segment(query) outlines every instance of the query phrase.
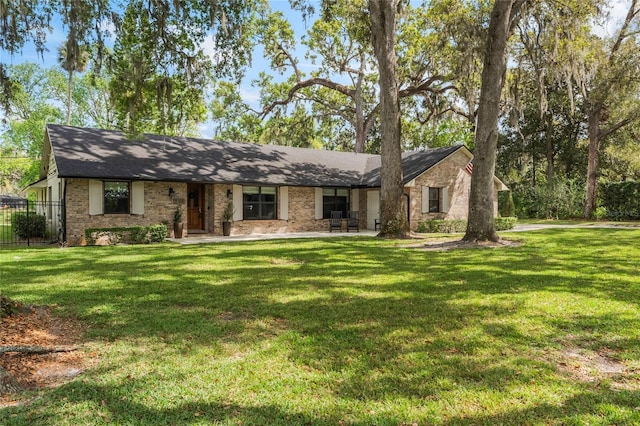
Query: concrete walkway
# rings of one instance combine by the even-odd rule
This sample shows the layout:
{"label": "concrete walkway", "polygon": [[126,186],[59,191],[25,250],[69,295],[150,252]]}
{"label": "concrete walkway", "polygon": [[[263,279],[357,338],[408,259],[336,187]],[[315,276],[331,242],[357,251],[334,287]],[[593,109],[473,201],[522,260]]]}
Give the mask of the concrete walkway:
{"label": "concrete walkway", "polygon": [[[366,236],[373,237],[377,235],[379,231],[365,230],[358,232],[311,232],[289,233],[263,234],[238,235],[225,237],[216,235],[202,234],[193,234],[187,237],[179,239],[172,238],[168,238],[167,241],[183,244],[195,244],[246,241],[251,241],[283,239],[320,238],[347,237]],[[521,232],[545,229],[588,228],[596,229],[600,228],[617,229],[631,229],[640,230],[640,223],[638,226],[608,223],[588,222],[587,223],[569,224],[517,224],[514,229],[500,232]]]}
{"label": "concrete walkway", "polygon": [[279,239],[312,238],[350,237],[365,236],[376,236],[379,231],[365,230],[360,230],[360,232],[315,232],[293,233],[263,234],[257,234],[230,236],[227,237],[215,235],[201,234],[194,234],[184,238],[179,239],[169,238],[166,240],[182,244],[190,244],[213,243],[223,242],[252,241]]}

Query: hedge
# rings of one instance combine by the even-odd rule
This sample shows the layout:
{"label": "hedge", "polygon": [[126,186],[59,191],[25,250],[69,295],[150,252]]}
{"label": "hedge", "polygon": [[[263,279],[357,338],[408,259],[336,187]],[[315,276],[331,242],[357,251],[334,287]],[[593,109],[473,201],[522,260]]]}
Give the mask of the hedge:
{"label": "hedge", "polygon": [[46,232],[46,216],[34,213],[19,212],[12,214],[11,223],[14,231],[17,236],[23,239],[38,237],[44,237]]}
{"label": "hedge", "polygon": [[157,224],[159,225],[123,227],[105,228],[89,228],[85,229],[85,237],[88,245],[94,245],[99,239],[106,239],[108,245],[114,245],[120,243],[126,243],[135,244],[161,242],[164,241],[168,234],[167,227],[165,224]]}
{"label": "hedge", "polygon": [[[422,233],[458,233],[466,231],[467,222],[464,220],[441,220],[436,219],[419,222],[417,232]],[[517,222],[517,217],[497,217],[495,220],[495,225],[496,231],[502,231],[512,229],[514,228]]]}
{"label": "hedge", "polygon": [[640,182],[629,181],[624,182],[606,183],[600,184],[600,204],[606,211],[606,217],[610,220],[636,220],[640,219]]}

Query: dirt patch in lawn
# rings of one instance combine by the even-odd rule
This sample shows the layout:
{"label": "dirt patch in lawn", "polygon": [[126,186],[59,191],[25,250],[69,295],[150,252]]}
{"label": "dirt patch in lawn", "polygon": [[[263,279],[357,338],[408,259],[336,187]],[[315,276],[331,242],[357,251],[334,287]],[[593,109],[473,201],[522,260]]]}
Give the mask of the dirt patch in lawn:
{"label": "dirt patch in lawn", "polygon": [[518,247],[522,245],[521,241],[502,239],[497,242],[488,241],[474,242],[469,242],[461,240],[437,240],[425,242],[415,243],[403,246],[405,248],[414,248],[427,251],[445,251],[463,249],[477,249],[513,247]]}
{"label": "dirt patch in lawn", "polygon": [[615,351],[605,348],[594,350],[583,348],[569,344],[559,350],[555,350],[547,354],[546,360],[556,365],[559,371],[572,378],[584,382],[607,382],[611,388],[623,390],[640,390],[640,378],[635,370],[630,368],[621,361],[617,359],[617,355]]}
{"label": "dirt patch in lawn", "polygon": [[[24,353],[12,351],[0,354],[0,367],[7,372],[12,380],[23,390],[35,390],[43,388],[59,386],[70,381],[91,365],[95,359],[95,353],[90,353],[81,348],[85,327],[77,321],[67,318],[61,318],[53,315],[50,308],[45,306],[22,307],[19,312],[0,319],[0,347],[17,346],[23,348],[29,347],[42,349],[61,348],[69,351],[46,353]],[[20,404],[25,402],[20,392],[3,394],[0,391],[0,407]]]}

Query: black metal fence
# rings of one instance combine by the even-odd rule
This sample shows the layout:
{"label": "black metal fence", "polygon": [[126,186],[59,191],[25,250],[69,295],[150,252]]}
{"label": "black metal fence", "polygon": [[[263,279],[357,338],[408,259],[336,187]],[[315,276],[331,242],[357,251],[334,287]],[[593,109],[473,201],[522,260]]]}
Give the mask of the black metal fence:
{"label": "black metal fence", "polygon": [[60,243],[64,240],[64,202],[20,201],[20,202],[0,204],[0,245],[44,245]]}

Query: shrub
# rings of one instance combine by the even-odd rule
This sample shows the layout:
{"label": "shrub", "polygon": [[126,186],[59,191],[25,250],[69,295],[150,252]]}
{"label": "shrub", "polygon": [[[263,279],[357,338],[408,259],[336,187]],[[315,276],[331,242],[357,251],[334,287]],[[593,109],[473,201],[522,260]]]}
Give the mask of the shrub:
{"label": "shrub", "polygon": [[510,191],[499,191],[498,194],[498,209],[500,216],[505,217],[516,217],[515,208],[512,192]]}
{"label": "shrub", "polygon": [[418,223],[418,232],[423,233],[449,233],[464,232],[466,229],[466,220],[439,220],[435,219],[433,220],[422,221]]}
{"label": "shrub", "polygon": [[517,218],[515,217],[499,217],[495,218],[495,227],[496,231],[500,231],[509,230],[514,228],[517,222]]}
{"label": "shrub", "polygon": [[613,220],[633,220],[640,219],[640,182],[628,181],[624,182],[605,183],[600,185],[600,203],[606,210],[608,219]]}
{"label": "shrub", "polygon": [[23,239],[39,237],[44,237],[46,232],[46,216],[34,213],[19,212],[12,215],[12,226],[17,236]]}
{"label": "shrub", "polygon": [[114,245],[120,243],[132,243],[136,244],[162,242],[167,237],[168,233],[166,224],[157,224],[159,225],[126,227],[116,228],[89,228],[85,229],[85,237],[88,244],[93,245],[99,240],[105,240],[107,245]]}
{"label": "shrub", "polygon": [[[418,223],[418,227],[417,231],[420,233],[458,233],[466,231],[467,222],[464,220],[426,220]],[[497,217],[495,220],[495,225],[496,231],[502,231],[512,229],[514,228],[517,222],[517,217]]]}
{"label": "shrub", "polygon": [[564,219],[580,217],[583,212],[585,192],[583,183],[576,180],[569,180],[557,179],[550,182],[535,186],[531,186],[527,184],[513,184],[512,186],[516,217],[547,219]]}

